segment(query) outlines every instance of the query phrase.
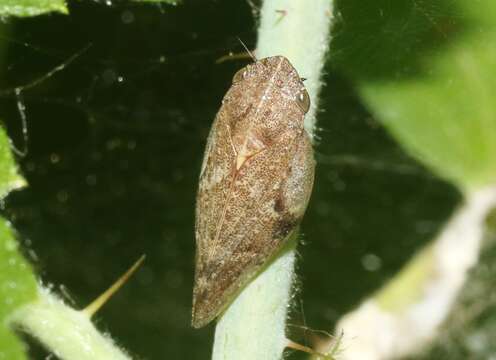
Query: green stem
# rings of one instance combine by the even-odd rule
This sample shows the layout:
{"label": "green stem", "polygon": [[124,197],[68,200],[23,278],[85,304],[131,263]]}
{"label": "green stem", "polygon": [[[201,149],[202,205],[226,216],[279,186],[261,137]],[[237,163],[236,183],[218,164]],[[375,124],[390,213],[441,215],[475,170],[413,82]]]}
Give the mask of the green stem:
{"label": "green stem", "polygon": [[39,288],[38,300],[23,306],[12,314],[9,320],[10,324],[23,330],[36,338],[59,358],[65,360],[128,360],[132,359],[125,352],[118,347],[108,335],[103,335],[96,329],[87,313],[75,310],[65,304],[57,297],[44,288]]}
{"label": "green stem", "polygon": [[220,320],[216,328],[213,359],[235,360],[243,360],[264,359],[268,360],[279,359],[287,343],[285,335],[286,310],[290,300],[290,291],[293,280],[293,272],[295,257],[295,241],[264,271],[253,281],[248,285],[234,301]]}
{"label": "green stem", "polygon": [[[275,360],[280,359],[287,342],[285,334],[287,312],[291,299],[291,289],[294,277],[295,241],[289,247],[250,283],[234,301],[219,320],[216,330],[213,356],[214,360],[229,360],[258,359]],[[315,119],[318,95],[321,84],[320,80],[329,41],[329,33],[332,17],[332,0],[293,1],[289,0],[265,0],[261,10],[261,17],[256,54],[258,58],[279,55],[286,56],[297,70],[300,76],[306,78],[305,85],[310,96],[312,105],[305,119],[305,126],[310,135],[314,138]]]}
{"label": "green stem", "polygon": [[309,1],[279,0],[265,0],[261,12],[261,21],[258,36],[256,55],[259,58],[278,55],[285,55],[297,70],[301,77],[306,78],[305,85],[311,99],[311,107],[305,118],[306,129],[313,138],[314,133],[316,113],[321,82],[322,70],[325,63],[325,56],[330,40],[330,29],[332,18],[332,0],[313,0]]}

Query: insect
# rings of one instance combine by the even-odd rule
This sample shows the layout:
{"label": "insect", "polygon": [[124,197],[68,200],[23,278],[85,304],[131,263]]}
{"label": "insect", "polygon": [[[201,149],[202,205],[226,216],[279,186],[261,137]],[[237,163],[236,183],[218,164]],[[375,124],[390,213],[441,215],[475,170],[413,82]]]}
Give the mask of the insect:
{"label": "insect", "polygon": [[296,229],[305,212],[313,185],[315,163],[310,138],[304,128],[304,117],[310,106],[310,100],[302,80],[287,58],[279,55],[258,60],[241,69],[234,75],[231,86],[224,97],[209,134],[200,175],[196,209],[196,264],[193,296],[192,327],[200,328],[219,316],[244,286],[256,276],[258,271],[274,257]]}

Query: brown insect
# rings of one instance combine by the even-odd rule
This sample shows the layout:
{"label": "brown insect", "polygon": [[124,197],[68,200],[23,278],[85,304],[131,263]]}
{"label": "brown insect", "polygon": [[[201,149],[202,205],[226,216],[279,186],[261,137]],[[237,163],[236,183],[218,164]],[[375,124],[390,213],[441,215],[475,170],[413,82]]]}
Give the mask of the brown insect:
{"label": "brown insect", "polygon": [[286,242],[303,217],[312,190],[315,164],[310,138],[304,129],[304,117],[310,106],[309,96],[297,71],[283,55],[259,60],[241,69],[234,75],[231,87],[225,95],[208,137],[200,178],[196,209],[196,267],[193,297],[192,326],[196,328],[206,325],[223,311],[245,285],[255,277],[258,271],[274,257]]}

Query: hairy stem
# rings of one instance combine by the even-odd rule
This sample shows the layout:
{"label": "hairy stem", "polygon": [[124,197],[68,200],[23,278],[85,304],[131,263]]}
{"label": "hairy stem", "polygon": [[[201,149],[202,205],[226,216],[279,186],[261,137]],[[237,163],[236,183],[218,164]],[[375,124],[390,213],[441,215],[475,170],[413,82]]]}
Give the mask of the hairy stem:
{"label": "hairy stem", "polygon": [[290,291],[293,278],[293,272],[295,257],[295,240],[290,245],[272,264],[247,286],[230,306],[217,325],[213,355],[213,359],[237,360],[268,359],[279,359],[287,343],[285,333],[286,310],[290,299]]}
{"label": "hairy stem", "polygon": [[41,343],[59,358],[65,360],[127,360],[132,359],[125,352],[118,347],[108,335],[100,333],[93,324],[88,314],[83,311],[74,310],[49,291],[40,287],[37,301],[24,305],[13,313],[9,320],[10,324],[37,338]]}
{"label": "hairy stem", "polygon": [[330,40],[330,29],[332,18],[332,0],[293,1],[289,0],[265,0],[261,12],[261,21],[258,36],[256,55],[259,58],[278,55],[283,55],[289,59],[301,77],[305,78],[305,86],[311,98],[311,107],[305,118],[305,126],[309,134],[313,137],[315,128],[315,122],[319,91],[322,84],[320,80],[325,61],[325,56]]}
{"label": "hairy stem", "polygon": [[[279,360],[287,343],[285,332],[287,312],[291,299],[291,290],[294,274],[295,249],[296,241],[294,241],[252,282],[238,296],[220,319],[216,329],[213,360],[231,360],[256,359]],[[305,118],[305,127],[313,139],[318,95],[321,84],[320,80],[329,41],[329,32],[332,18],[331,13],[332,0],[293,1],[289,0],[265,0],[261,10],[261,17],[256,54],[258,58],[279,55],[286,56],[297,70],[300,76],[307,79],[305,85],[311,100],[311,107]]]}

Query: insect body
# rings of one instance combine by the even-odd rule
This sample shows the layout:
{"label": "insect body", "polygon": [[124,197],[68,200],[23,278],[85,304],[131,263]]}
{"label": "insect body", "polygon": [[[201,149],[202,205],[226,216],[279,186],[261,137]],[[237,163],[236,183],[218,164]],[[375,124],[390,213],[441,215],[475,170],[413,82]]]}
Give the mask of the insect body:
{"label": "insect body", "polygon": [[200,178],[196,209],[196,264],[192,324],[196,328],[202,327],[219,315],[238,293],[281,248],[302,219],[310,196],[313,183],[315,163],[310,139],[304,128],[304,116],[310,105],[309,97],[297,72],[288,60],[282,55],[259,60],[238,71],[234,76],[232,85],[226,94],[208,137]]}

